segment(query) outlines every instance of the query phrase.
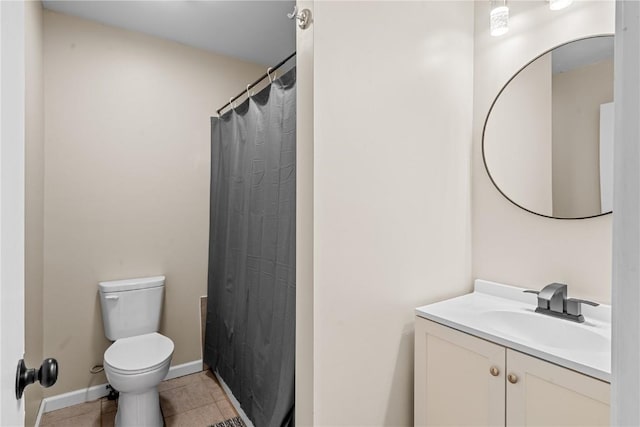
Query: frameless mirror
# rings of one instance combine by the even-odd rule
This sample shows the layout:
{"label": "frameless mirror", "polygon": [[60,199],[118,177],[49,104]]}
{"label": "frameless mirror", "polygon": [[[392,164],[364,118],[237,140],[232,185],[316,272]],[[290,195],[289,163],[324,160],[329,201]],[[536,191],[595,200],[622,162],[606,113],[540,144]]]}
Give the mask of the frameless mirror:
{"label": "frameless mirror", "polygon": [[614,36],[597,36],[566,43],[542,54],[527,64],[507,82],[493,102],[484,125],[482,147],[485,166],[494,185],[508,200],[527,211],[543,216],[564,219],[588,218],[610,213],[612,209],[613,171],[613,76]]}

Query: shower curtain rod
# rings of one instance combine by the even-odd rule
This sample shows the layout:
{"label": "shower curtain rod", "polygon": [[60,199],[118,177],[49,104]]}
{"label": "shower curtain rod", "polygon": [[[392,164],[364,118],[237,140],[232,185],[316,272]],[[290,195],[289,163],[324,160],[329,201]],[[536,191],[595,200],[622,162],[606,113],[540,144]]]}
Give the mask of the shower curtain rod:
{"label": "shower curtain rod", "polygon": [[247,86],[247,88],[234,97],[230,99],[227,103],[217,110],[218,116],[220,116],[221,111],[223,111],[226,107],[230,106],[233,102],[245,94],[251,89],[261,82],[263,80],[268,77],[270,77],[270,73],[275,71],[296,55],[295,51],[286,58],[274,66],[268,68],[267,72],[261,76],[256,80],[252,83]]}

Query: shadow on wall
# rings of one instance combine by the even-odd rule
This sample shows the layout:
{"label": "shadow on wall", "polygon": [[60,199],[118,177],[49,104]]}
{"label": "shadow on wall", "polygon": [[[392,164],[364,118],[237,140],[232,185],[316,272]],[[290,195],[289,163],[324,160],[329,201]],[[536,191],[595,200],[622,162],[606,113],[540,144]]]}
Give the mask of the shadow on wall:
{"label": "shadow on wall", "polygon": [[395,426],[405,424],[405,420],[411,421],[406,425],[413,425],[413,399],[406,399],[406,396],[413,396],[414,358],[414,322],[405,324],[403,328],[398,350],[385,417],[384,425],[391,426]]}

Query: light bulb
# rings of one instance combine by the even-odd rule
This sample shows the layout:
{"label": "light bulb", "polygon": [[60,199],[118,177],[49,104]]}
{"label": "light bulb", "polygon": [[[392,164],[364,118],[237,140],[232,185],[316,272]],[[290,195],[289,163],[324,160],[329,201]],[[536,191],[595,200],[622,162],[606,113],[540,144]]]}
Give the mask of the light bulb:
{"label": "light bulb", "polygon": [[573,0],[549,0],[549,9],[555,11],[560,10],[565,8],[572,4]]}
{"label": "light bulb", "polygon": [[491,1],[490,22],[490,34],[493,36],[500,36],[504,34],[508,31],[509,9],[506,3],[506,0],[502,1]]}

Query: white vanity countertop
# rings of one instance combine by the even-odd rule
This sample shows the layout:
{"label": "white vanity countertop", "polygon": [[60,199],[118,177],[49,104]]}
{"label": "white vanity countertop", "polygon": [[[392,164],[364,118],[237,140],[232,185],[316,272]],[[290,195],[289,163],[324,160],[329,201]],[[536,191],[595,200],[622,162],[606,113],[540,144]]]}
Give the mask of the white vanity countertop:
{"label": "white vanity countertop", "polygon": [[515,287],[482,280],[475,280],[473,293],[417,308],[416,315],[504,346],[608,382],[611,375],[611,307],[605,304],[595,307],[583,305],[582,312],[585,318],[585,323],[578,323],[534,312],[537,305],[537,298],[535,294],[524,293],[522,288]]}

